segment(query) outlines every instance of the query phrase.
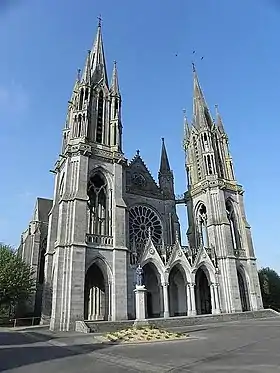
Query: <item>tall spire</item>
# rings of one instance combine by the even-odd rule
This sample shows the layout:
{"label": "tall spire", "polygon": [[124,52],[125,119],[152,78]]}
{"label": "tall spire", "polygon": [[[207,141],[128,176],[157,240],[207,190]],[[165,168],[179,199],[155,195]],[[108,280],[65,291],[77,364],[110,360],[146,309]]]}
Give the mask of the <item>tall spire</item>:
{"label": "tall spire", "polygon": [[160,168],[159,172],[162,174],[165,174],[171,172],[171,171],[168,158],[166,149],[165,145],[164,138],[162,138],[162,144],[161,155]]}
{"label": "tall spire", "polygon": [[90,75],[92,79],[95,73],[96,74],[96,78],[99,82],[103,78],[108,87],[108,78],[107,74],[105,57],[102,37],[101,22],[101,18],[99,17],[97,32],[96,37],[91,50],[88,54],[86,61],[84,70],[83,75],[84,80]]}
{"label": "tall spire", "polygon": [[113,70],[111,83],[110,90],[111,94],[115,96],[120,96],[120,93],[118,79],[117,63],[118,62],[114,61],[114,65]]}
{"label": "tall spire", "polygon": [[193,90],[193,122],[194,126],[198,129],[200,127],[206,127],[211,126],[211,119],[206,101],[204,97],[204,95],[200,85],[197,73],[194,63],[193,64],[193,85],[194,83]]}

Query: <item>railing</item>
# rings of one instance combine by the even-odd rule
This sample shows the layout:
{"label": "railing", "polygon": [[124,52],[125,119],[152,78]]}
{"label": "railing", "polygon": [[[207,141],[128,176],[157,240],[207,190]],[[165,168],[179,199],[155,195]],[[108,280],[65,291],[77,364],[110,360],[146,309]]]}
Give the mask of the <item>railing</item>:
{"label": "railing", "polygon": [[113,237],[111,236],[100,235],[92,234],[87,234],[86,237],[86,243],[90,244],[106,246],[112,246],[113,244]]}
{"label": "railing", "polygon": [[26,317],[24,318],[17,318],[13,319],[5,318],[0,319],[0,325],[12,325],[13,327],[20,326],[31,326],[38,325],[40,321],[41,317]]}

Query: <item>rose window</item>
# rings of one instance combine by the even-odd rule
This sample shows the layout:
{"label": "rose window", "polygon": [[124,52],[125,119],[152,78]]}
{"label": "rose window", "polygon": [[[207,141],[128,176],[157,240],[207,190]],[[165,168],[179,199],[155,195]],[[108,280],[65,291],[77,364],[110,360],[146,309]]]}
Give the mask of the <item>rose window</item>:
{"label": "rose window", "polygon": [[159,218],[157,214],[152,210],[148,207],[139,205],[132,208],[129,212],[129,233],[130,247],[135,249],[137,252],[142,251],[147,241],[149,234],[149,230],[150,230],[153,243],[156,244],[161,244],[162,240],[162,235],[163,229]]}

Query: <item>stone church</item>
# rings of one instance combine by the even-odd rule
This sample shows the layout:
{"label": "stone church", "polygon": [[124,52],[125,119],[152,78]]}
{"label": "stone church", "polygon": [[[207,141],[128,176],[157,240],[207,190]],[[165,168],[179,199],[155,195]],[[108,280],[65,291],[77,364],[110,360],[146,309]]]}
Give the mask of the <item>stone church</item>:
{"label": "stone church", "polygon": [[[76,320],[122,320],[135,318],[135,269],[139,263],[143,269],[145,286],[147,290],[147,317],[193,316],[199,314],[217,314],[263,309],[255,257],[249,225],[246,218],[243,200],[244,189],[236,180],[226,132],[221,118],[216,107],[216,120],[212,118],[194,68],[193,119],[190,123],[184,118],[184,138],[185,164],[188,181],[187,190],[181,198],[175,198],[174,179],[163,138],[158,181],[153,178],[138,151],[130,162],[124,157],[122,139],[123,127],[121,118],[122,102],[118,79],[117,67],[115,62],[110,83],[107,74],[100,23],[93,47],[88,53],[83,72],[79,72],[68,107],[67,116],[62,136],[62,148],[53,170],[55,181],[53,200],[38,198],[33,218],[28,228],[22,235],[19,253],[35,270],[37,289],[32,305],[35,314],[40,315],[43,322],[50,322],[50,329],[67,330],[74,329]],[[176,211],[177,204],[185,204],[187,211],[189,227],[187,232],[188,246],[181,245],[179,220]]]}

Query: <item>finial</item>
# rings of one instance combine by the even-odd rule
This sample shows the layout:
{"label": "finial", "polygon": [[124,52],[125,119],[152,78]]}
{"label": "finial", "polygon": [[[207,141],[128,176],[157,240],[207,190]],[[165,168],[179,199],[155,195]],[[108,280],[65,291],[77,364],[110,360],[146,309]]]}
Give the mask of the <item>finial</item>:
{"label": "finial", "polygon": [[100,14],[98,18],[97,16],[98,22],[98,27],[101,27],[102,23],[102,19]]}
{"label": "finial", "polygon": [[194,74],[196,71],[196,70],[194,62],[192,62],[192,66]]}
{"label": "finial", "polygon": [[115,60],[113,62],[115,68],[117,65],[117,61]]}
{"label": "finial", "polygon": [[163,145],[164,143],[164,137],[161,138]]}
{"label": "finial", "polygon": [[215,104],[216,115],[217,113],[218,115],[218,104]]}
{"label": "finial", "polygon": [[136,152],[137,157],[138,155],[139,157],[140,152],[138,149]]}
{"label": "finial", "polygon": [[81,79],[81,69],[78,69],[77,72],[77,80],[80,81]]}

